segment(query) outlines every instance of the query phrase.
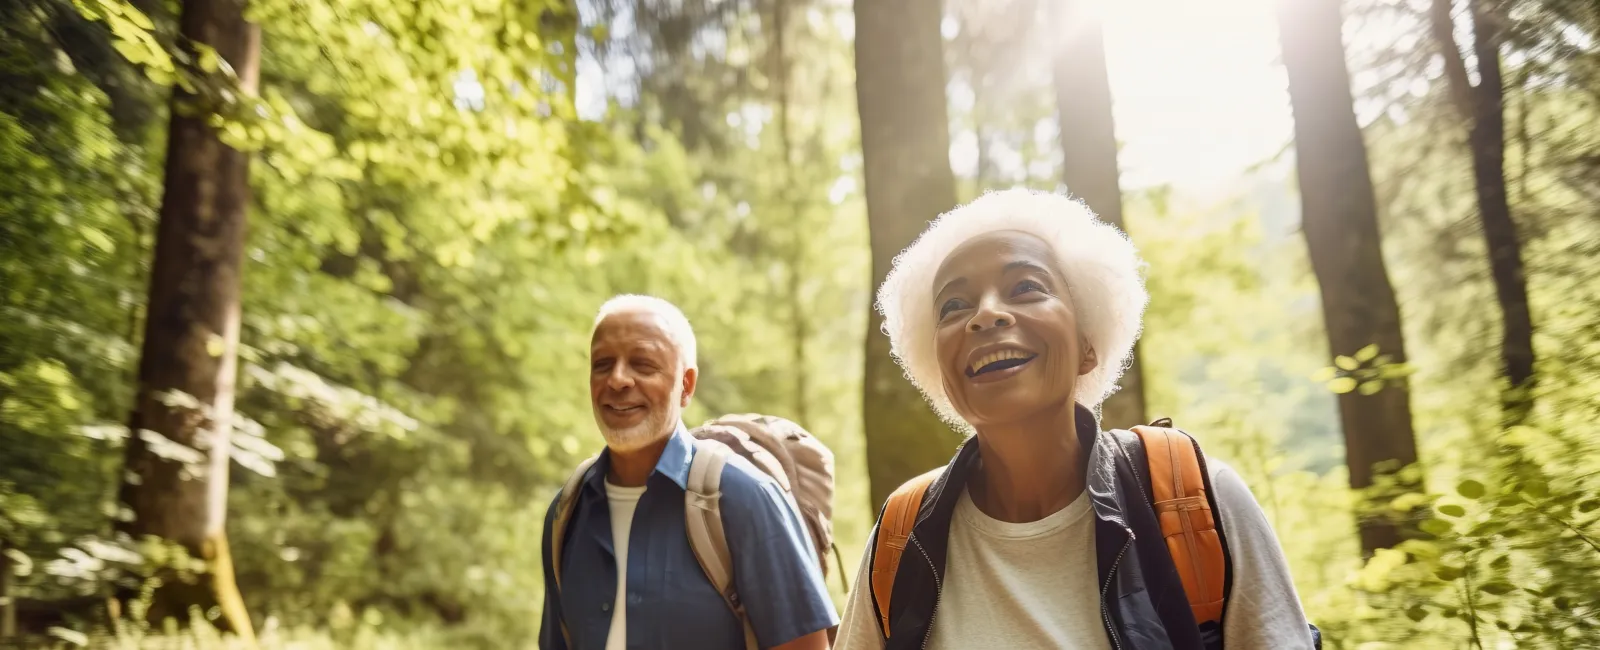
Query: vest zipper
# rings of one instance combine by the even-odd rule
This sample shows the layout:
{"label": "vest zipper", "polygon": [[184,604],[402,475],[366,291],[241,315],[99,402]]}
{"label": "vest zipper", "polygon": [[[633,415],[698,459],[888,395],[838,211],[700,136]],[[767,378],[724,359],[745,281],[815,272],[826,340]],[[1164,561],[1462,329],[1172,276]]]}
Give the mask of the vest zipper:
{"label": "vest zipper", "polygon": [[1107,603],[1107,597],[1111,583],[1114,578],[1117,569],[1134,539],[1131,529],[1125,529],[1128,537],[1118,554],[1109,571],[1101,592],[1101,605],[1103,622],[1116,650],[1122,650],[1118,634],[1111,620]]}
{"label": "vest zipper", "polygon": [[936,586],[935,599],[920,647],[925,650],[931,638],[931,633],[938,610],[940,598],[942,591],[942,580],[929,555],[912,533],[908,536],[911,543],[915,545],[927,563],[934,578]]}
{"label": "vest zipper", "polygon": [[[1108,572],[1107,577],[1101,592],[1101,607],[1104,624],[1116,650],[1122,650],[1118,634],[1112,622],[1106,598],[1118,567],[1135,538],[1133,530],[1125,524],[1120,524],[1128,537]],[[1137,465],[1128,456],[1130,468],[1134,476],[1134,483],[1146,503],[1153,503],[1144,489]]]}

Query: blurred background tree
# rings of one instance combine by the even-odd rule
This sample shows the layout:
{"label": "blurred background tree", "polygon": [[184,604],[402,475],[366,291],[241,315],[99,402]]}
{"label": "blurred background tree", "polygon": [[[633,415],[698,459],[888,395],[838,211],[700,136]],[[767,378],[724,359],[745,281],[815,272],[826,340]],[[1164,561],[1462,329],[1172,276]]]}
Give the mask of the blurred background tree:
{"label": "blurred background tree", "polygon": [[[532,647],[543,584],[536,547],[544,507],[572,464],[599,448],[582,383],[592,311],[614,292],[654,292],[683,306],[700,333],[703,381],[687,420],[753,410],[798,420],[838,454],[837,533],[848,576],[857,566],[879,502],[901,481],[945,461],[958,442],[893,366],[870,306],[876,282],[928,219],[988,189],[1021,185],[1070,191],[1125,229],[1145,254],[1152,300],[1137,366],[1107,424],[1170,416],[1246,477],[1283,540],[1303,601],[1333,648],[1600,646],[1592,586],[1600,576],[1600,438],[1593,426],[1600,406],[1600,7],[1590,0],[1125,0],[890,1],[792,0],[421,0],[254,0],[241,16],[260,28],[258,92],[245,93],[241,43],[188,28],[182,17],[217,0],[14,0],[0,4],[0,645],[137,647],[173,640],[224,646],[222,604],[202,594],[161,604],[157,586],[219,578],[203,547],[150,523],[150,512],[181,503],[139,467],[204,474],[208,456],[231,461],[224,513],[184,523],[224,522],[242,610],[266,647]],[[225,446],[129,421],[136,407],[215,417],[219,399],[142,375],[169,282],[158,250],[174,193],[198,189],[166,170],[198,153],[170,125],[192,123],[249,164],[236,355],[234,408]]]}

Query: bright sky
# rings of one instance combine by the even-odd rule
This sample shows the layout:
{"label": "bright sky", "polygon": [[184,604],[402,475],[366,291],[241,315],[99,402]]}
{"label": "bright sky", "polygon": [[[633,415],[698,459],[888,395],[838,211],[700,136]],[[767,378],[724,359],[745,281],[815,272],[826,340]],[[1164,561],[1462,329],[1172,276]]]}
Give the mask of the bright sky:
{"label": "bright sky", "polygon": [[[1125,190],[1167,183],[1182,189],[1207,190],[1230,184],[1248,168],[1277,154],[1293,137],[1284,72],[1279,64],[1274,0],[1094,0],[1103,17],[1118,139],[1125,145],[1119,158]],[[592,119],[604,113],[606,76],[594,60],[580,60],[578,98],[580,113]],[[972,169],[975,146],[957,132],[951,154],[956,170]],[[841,13],[841,30],[853,32],[847,6]]]}
{"label": "bright sky", "polygon": [[1276,155],[1293,137],[1285,74],[1280,65],[1274,0],[1099,0],[1105,26],[1107,55],[1117,133],[1124,146],[1119,159],[1125,189],[1165,183],[1195,189],[1214,187],[1238,177],[1246,168]]}

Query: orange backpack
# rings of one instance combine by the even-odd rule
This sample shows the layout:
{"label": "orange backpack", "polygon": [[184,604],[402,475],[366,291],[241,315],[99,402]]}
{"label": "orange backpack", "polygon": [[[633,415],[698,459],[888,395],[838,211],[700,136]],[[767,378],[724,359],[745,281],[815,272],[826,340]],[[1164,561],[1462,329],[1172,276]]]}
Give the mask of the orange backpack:
{"label": "orange backpack", "polygon": [[[1133,426],[1145,449],[1152,491],[1152,504],[1197,624],[1212,622],[1220,626],[1224,602],[1227,565],[1225,551],[1205,489],[1206,484],[1198,443],[1188,434],[1171,426],[1170,420],[1163,419],[1146,426]],[[878,605],[881,628],[888,637],[890,603],[898,566],[926,491],[944,468],[939,468],[908,481],[889,496],[880,520],[872,562],[870,587]]]}

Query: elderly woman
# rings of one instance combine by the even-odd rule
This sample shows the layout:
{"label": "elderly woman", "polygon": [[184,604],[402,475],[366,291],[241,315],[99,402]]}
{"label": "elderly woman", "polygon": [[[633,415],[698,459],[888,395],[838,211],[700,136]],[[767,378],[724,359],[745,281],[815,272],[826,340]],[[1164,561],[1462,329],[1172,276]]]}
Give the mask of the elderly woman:
{"label": "elderly woman", "polygon": [[[837,637],[843,650],[891,648],[1252,649],[1293,650],[1313,647],[1314,630],[1306,622],[1278,542],[1250,491],[1235,472],[1216,460],[1201,458],[1207,505],[1216,512],[1218,558],[1227,557],[1213,588],[1227,596],[1213,610],[1221,621],[1198,622],[1150,495],[1140,436],[1099,429],[1095,410],[1113,390],[1135,344],[1147,296],[1140,277],[1141,261],[1128,239],[1071,198],[1014,189],[984,196],[939,218],[897,258],[877,300],[895,357],[941,416],[972,435],[947,466],[901,488],[880,518]],[[907,493],[921,496],[904,511]]]}

